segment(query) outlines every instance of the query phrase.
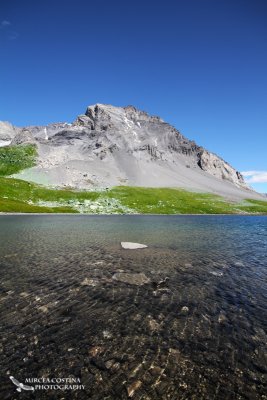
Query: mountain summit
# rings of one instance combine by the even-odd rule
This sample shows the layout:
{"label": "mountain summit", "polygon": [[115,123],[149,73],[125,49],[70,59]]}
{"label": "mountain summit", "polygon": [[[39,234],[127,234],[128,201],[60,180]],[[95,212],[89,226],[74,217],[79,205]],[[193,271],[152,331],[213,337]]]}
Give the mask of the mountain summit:
{"label": "mountain summit", "polygon": [[87,108],[85,114],[79,115],[73,123],[57,123],[44,126],[33,126],[22,128],[16,128],[7,123],[0,123],[0,145],[35,143],[38,148],[38,161],[36,166],[16,175],[21,179],[58,186],[68,186],[83,189],[121,185],[156,187],[180,187],[196,191],[216,193],[232,199],[238,199],[248,197],[259,197],[246,184],[241,174],[221,158],[186,138],[175,128],[156,116],[152,116],[131,106],[123,107],[115,107],[110,105],[96,104]]}

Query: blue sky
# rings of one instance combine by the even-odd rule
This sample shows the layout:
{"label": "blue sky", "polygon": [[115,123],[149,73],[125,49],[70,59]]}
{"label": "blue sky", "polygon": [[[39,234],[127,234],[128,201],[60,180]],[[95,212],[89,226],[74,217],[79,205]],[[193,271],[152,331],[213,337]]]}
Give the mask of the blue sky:
{"label": "blue sky", "polygon": [[59,121],[71,121],[90,104],[105,103],[121,106],[132,104],[152,114],[159,115],[166,121],[176,126],[186,136],[221,156],[239,170],[247,172],[247,178],[257,190],[267,192],[267,32],[267,2],[263,0],[224,0],[128,1],[52,0],[1,0],[0,13],[0,120],[7,120],[16,125],[44,124]]}

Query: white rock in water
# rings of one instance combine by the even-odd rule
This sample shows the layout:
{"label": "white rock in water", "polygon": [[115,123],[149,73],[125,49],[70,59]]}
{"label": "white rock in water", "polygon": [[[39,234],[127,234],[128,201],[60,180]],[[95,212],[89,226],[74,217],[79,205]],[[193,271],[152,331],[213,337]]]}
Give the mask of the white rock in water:
{"label": "white rock in water", "polygon": [[130,242],[121,242],[121,245],[123,249],[139,249],[146,248],[149,246],[142,244]]}

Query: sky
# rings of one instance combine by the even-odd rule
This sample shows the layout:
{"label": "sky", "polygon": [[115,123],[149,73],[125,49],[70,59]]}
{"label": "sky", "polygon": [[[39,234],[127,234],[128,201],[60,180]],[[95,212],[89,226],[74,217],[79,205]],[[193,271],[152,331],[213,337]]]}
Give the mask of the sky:
{"label": "sky", "polygon": [[263,0],[167,0],[163,1],[79,0],[0,0],[0,120],[8,121],[18,126],[39,125],[62,121],[71,122],[90,105],[97,103],[111,104],[117,106],[133,105],[154,115],[158,115],[181,131],[185,136],[220,156],[240,171],[244,172],[247,180],[257,191],[267,192],[267,2]]}

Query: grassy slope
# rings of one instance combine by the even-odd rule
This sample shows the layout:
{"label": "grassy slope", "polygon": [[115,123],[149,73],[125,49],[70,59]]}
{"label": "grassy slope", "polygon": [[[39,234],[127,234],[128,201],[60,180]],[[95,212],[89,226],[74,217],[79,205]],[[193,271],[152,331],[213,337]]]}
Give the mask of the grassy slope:
{"label": "grassy slope", "polygon": [[[82,205],[85,200],[97,203],[103,200],[116,199],[123,206],[137,213],[152,214],[217,214],[260,213],[267,214],[267,201],[248,200],[242,204],[230,203],[226,202],[223,198],[209,194],[205,194],[189,192],[183,190],[163,188],[117,187],[105,192],[88,192],[50,189],[42,186],[20,180],[2,177],[0,177],[0,211],[5,212],[78,212],[73,206],[73,202],[77,202]],[[60,207],[37,206],[38,202],[53,202]],[[105,214],[105,208],[101,211]],[[91,209],[87,211],[93,213]]]}
{"label": "grassy slope", "polygon": [[[0,177],[0,211],[7,212],[78,212],[71,207],[72,200],[83,201],[86,199],[94,200],[98,198],[99,194],[94,192],[77,192],[66,190],[49,189],[45,187],[31,183],[16,179]],[[47,202],[53,202],[63,205],[60,207],[49,207],[39,206],[35,205],[40,201]]]}
{"label": "grassy slope", "polygon": [[140,213],[149,214],[149,213],[158,214],[228,214],[251,213],[267,213],[267,201],[247,200],[243,203],[239,204],[235,203],[229,203],[220,196],[204,193],[189,192],[181,189],[161,188],[122,187],[121,187],[117,187],[106,193],[111,197],[119,198],[122,204],[136,210]]}
{"label": "grassy slope", "polygon": [[116,187],[108,191],[90,192],[52,189],[39,185],[16,179],[6,177],[23,169],[31,167],[35,164],[37,153],[36,145],[27,145],[11,146],[0,148],[0,212],[77,212],[81,211],[93,213],[123,213],[128,212],[148,214],[221,214],[256,213],[267,214],[267,201],[248,200],[241,204],[226,202],[222,197],[208,194],[188,192],[180,189],[131,187],[124,186]]}

